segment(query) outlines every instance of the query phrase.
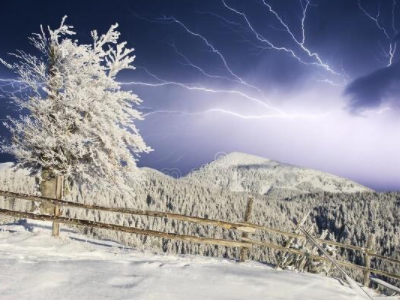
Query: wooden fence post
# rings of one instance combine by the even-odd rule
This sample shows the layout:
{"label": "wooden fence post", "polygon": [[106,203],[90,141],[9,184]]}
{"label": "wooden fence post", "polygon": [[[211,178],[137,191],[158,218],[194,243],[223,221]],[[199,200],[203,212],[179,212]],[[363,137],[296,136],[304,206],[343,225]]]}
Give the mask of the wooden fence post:
{"label": "wooden fence post", "polygon": [[[247,204],[244,218],[244,222],[249,222],[251,214],[253,203],[253,199],[251,196],[248,200]],[[240,261],[243,262],[249,257],[250,248],[244,248],[242,247],[240,251]],[[248,238],[248,234],[249,235],[247,232],[243,232],[242,234],[242,238]]]}
{"label": "wooden fence post", "polygon": [[[56,179],[56,198],[61,200],[63,197],[63,176],[57,176]],[[54,219],[52,226],[52,236],[57,237],[59,236],[60,232],[60,224],[55,220]],[[57,217],[60,215],[60,209],[59,205],[55,205],[54,208],[54,216]]]}
{"label": "wooden fence post", "polygon": [[364,278],[363,283],[365,287],[368,287],[370,282],[369,276],[370,278],[370,272],[369,270],[371,266],[371,258],[368,253],[368,251],[372,251],[373,241],[373,235],[369,235],[367,241],[367,246],[365,251],[364,249],[365,264],[366,270],[365,268],[364,274]]}

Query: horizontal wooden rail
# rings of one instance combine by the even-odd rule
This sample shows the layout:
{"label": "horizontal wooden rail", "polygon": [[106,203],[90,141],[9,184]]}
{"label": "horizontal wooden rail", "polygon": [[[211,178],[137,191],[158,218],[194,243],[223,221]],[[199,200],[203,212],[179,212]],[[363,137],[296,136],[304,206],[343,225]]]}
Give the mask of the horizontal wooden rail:
{"label": "horizontal wooden rail", "polygon": [[[32,201],[47,202],[59,205],[85,209],[90,209],[113,212],[154,217],[163,217],[183,221],[206,225],[217,226],[225,229],[253,233],[257,230],[259,230],[294,238],[303,239],[307,238],[303,235],[284,231],[256,224],[245,222],[228,222],[196,217],[187,216],[180,214],[164,212],[113,207],[105,207],[94,205],[79,203],[70,201],[31,195],[0,190],[0,196],[16,198]],[[380,255],[366,248],[352,245],[339,243],[334,241],[316,238],[314,239],[320,243],[330,245],[346,249],[349,249],[366,253],[370,256],[376,258],[394,263],[400,263],[400,260]]]}
{"label": "horizontal wooden rail", "polygon": [[[244,223],[240,223],[242,224],[253,227],[260,230],[265,231],[289,237],[301,239],[305,239],[307,238],[303,235],[291,232],[287,232],[280,230],[268,227],[261,225]],[[352,245],[344,244],[338,242],[327,240],[316,238],[315,239],[315,240],[321,243],[340,247],[344,248],[363,252],[367,250],[366,248]],[[371,255],[375,254],[371,252]],[[400,260],[396,262],[400,262]]]}
{"label": "horizontal wooden rail", "polygon": [[146,216],[155,217],[162,217],[174,219],[183,221],[192,222],[204,225],[218,226],[226,229],[237,230],[252,233],[254,233],[256,229],[250,226],[244,224],[238,223],[233,223],[209,219],[199,217],[195,217],[187,216],[180,214],[165,212],[142,210],[126,208],[110,207],[105,207],[94,205],[79,203],[70,201],[31,195],[10,192],[4,191],[0,191],[0,196],[10,197],[14,198],[18,198],[30,201],[48,202],[54,204],[78,208],[87,209],[99,210],[104,211]]}
{"label": "horizontal wooden rail", "polygon": [[[18,212],[6,209],[0,209],[0,213],[14,217],[23,218],[46,221],[55,221],[64,224],[111,230],[156,237],[198,243],[202,243],[230,247],[241,247],[250,248],[254,245],[263,246],[272,249],[285,252],[292,253],[299,255],[307,255],[311,258],[316,260],[329,262],[328,258],[306,253],[297,249],[287,248],[274,244],[243,237],[241,241],[234,241],[221,239],[207,238],[188,235],[182,235],[174,233],[167,233],[158,231],[141,229],[130,227],[106,223],[77,219],[72,219],[64,217],[60,217],[23,212]],[[349,262],[337,261],[342,266],[369,272],[397,279],[400,279],[400,275],[393,274],[375,269],[363,267]]]}
{"label": "horizontal wooden rail", "polygon": [[[364,247],[361,247],[347,244],[343,244],[338,242],[316,238],[315,239],[315,240],[322,244],[330,245],[342,248],[349,249],[366,253],[370,256],[373,257],[388,261],[394,263],[399,263],[400,265],[400,260],[392,258],[387,257],[379,254]],[[257,229],[270,232],[277,234],[294,238],[303,239],[305,240],[307,238],[305,236],[300,234],[289,232],[282,231],[280,230],[267,227],[260,225],[243,223],[239,223],[249,226],[251,226]]]}
{"label": "horizontal wooden rail", "polygon": [[[241,240],[252,244],[266,247],[272,249],[284,252],[291,253],[298,255],[306,255],[313,259],[323,261],[330,262],[330,260],[322,256],[315,255],[304,252],[300,250],[290,248],[286,248],[275,244],[262,241],[258,241],[253,239],[247,238],[241,238]],[[360,270],[363,271],[369,271],[369,272],[389,277],[394,278],[400,280],[400,275],[390,273],[370,268],[368,268],[348,262],[341,261],[337,261],[338,264],[342,266]]]}
{"label": "horizontal wooden rail", "polygon": [[152,236],[175,240],[187,241],[197,243],[203,243],[221,246],[232,247],[245,247],[250,248],[253,244],[243,241],[235,241],[211,238],[207,238],[188,235],[182,235],[174,233],[167,233],[158,231],[142,229],[112,224],[78,219],[74,219],[58,216],[58,217],[46,215],[23,212],[18,212],[6,209],[0,209],[0,213],[14,217],[15,217],[46,221],[56,221],[63,224],[74,225],[112,230],[142,235]]}

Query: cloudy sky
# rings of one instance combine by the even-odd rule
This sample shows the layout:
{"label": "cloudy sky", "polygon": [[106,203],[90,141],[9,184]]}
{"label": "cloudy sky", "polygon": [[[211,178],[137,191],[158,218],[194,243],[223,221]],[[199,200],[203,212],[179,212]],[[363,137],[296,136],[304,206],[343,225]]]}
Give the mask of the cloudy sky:
{"label": "cloudy sky", "polygon": [[[146,117],[139,125],[142,135],[154,151],[141,157],[140,165],[156,168],[164,172],[184,174],[224,153],[239,151],[257,155],[287,163],[317,169],[352,179],[377,190],[400,190],[400,110],[399,103],[400,79],[400,4],[390,0],[241,0],[201,0],[58,1],[21,1],[1,1],[0,6],[0,57],[7,60],[7,53],[19,49],[34,51],[27,39],[30,34],[38,31],[40,24],[56,27],[64,15],[68,15],[67,22],[75,27],[80,43],[90,43],[90,30],[106,31],[110,25],[118,22],[123,40],[136,49],[136,70],[122,73],[118,80],[124,83],[124,88],[131,89],[143,99],[142,111]],[[13,76],[5,67],[0,67],[0,88],[8,90]],[[2,98],[0,104],[0,119],[15,113],[6,98]],[[3,154],[0,161],[8,161],[13,158]],[[0,133],[7,136],[5,129],[1,126]]]}

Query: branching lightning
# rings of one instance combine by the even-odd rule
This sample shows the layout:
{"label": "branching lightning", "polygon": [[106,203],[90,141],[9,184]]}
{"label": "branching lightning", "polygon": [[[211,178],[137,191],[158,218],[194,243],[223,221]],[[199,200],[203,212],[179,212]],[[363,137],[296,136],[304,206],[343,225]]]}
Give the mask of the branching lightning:
{"label": "branching lightning", "polygon": [[396,23],[395,14],[397,2],[397,0],[393,0],[392,5],[392,28],[396,35],[398,32],[398,30],[395,23]]}
{"label": "branching lightning", "polygon": [[[175,86],[192,91],[208,93],[218,93],[235,95],[263,106],[269,113],[256,116],[249,116],[240,114],[236,112],[218,108],[211,109],[203,112],[193,113],[188,114],[197,114],[214,112],[218,112],[232,115],[240,118],[251,119],[278,117],[286,118],[291,117],[307,117],[314,116],[309,114],[297,115],[290,114],[270,104],[267,99],[259,88],[249,83],[234,71],[221,51],[205,36],[192,30],[185,24],[176,18],[164,16],[160,18],[151,20],[139,16],[135,16],[150,22],[164,24],[176,24],[189,35],[201,41],[212,53],[218,57],[227,73],[227,75],[214,74],[207,72],[204,68],[190,60],[186,55],[179,51],[175,44],[171,44],[177,55],[182,60],[180,63],[197,71],[207,78],[225,80],[230,82],[237,83],[236,89],[218,89],[209,87],[199,83],[193,83],[189,84],[178,81],[162,79],[143,68],[147,74],[153,78],[156,82],[138,81],[124,82],[123,85],[138,85],[150,87]],[[244,22],[237,22],[213,12],[199,12],[202,14],[208,14],[217,18],[230,27],[235,27],[243,32],[250,33],[255,36],[258,43],[255,47],[264,50],[268,49],[285,52],[302,64],[314,66],[320,68],[335,78],[325,78],[319,81],[335,86],[342,86],[346,81],[345,74],[334,70],[328,63],[323,61],[319,54],[311,50],[306,45],[306,20],[308,11],[310,4],[309,0],[300,0],[302,16],[300,25],[301,29],[301,36],[297,38],[289,26],[277,12],[266,1],[262,0],[262,3],[277,20],[282,28],[277,29],[286,33],[294,43],[295,47],[294,49],[276,45],[256,30],[245,13],[241,12],[230,6],[223,0],[222,1],[223,6],[243,18]],[[260,97],[256,97],[253,95],[243,91],[242,87],[246,87],[256,91]],[[159,113],[168,113],[168,111],[156,111]],[[156,113],[156,112],[147,113],[148,116]],[[339,76],[341,83],[338,83]],[[306,61],[303,57],[307,57]]]}
{"label": "branching lightning", "polygon": [[225,89],[215,89],[203,86],[199,84],[194,85],[186,84],[181,82],[173,81],[168,81],[160,78],[146,69],[147,68],[139,67],[138,68],[142,69],[149,75],[153,78],[159,81],[154,83],[149,82],[135,81],[125,82],[121,82],[122,85],[138,85],[151,87],[174,86],[189,90],[216,94],[216,93],[221,94],[228,94],[235,95],[254,102],[261,105],[267,109],[275,113],[277,115],[284,116],[288,115],[285,112],[267,103],[261,99],[252,96],[248,94],[241,91],[232,89],[233,90]]}
{"label": "branching lightning", "polygon": [[288,114],[282,115],[272,114],[250,115],[243,114],[224,109],[218,108],[213,108],[215,109],[210,109],[198,112],[186,112],[171,110],[157,110],[149,112],[143,115],[144,117],[156,114],[166,114],[189,115],[187,116],[196,115],[200,115],[214,113],[220,113],[230,115],[238,118],[247,120],[254,119],[261,119],[282,118],[286,118],[290,119],[295,118],[314,118],[326,116],[330,113],[316,114]]}
{"label": "branching lightning", "polygon": [[143,70],[151,77],[158,81],[154,83],[148,82],[137,81],[125,82],[121,82],[122,85],[134,85],[150,87],[176,86],[187,90],[207,93],[220,94],[229,94],[241,97],[254,102],[262,106],[270,112],[266,114],[252,115],[241,114],[235,111],[219,108],[214,108],[198,112],[188,112],[169,110],[156,110],[143,114],[144,117],[156,114],[195,115],[200,115],[214,113],[221,113],[233,116],[238,118],[251,120],[254,119],[287,118],[285,119],[296,118],[314,118],[328,115],[330,112],[319,114],[298,114],[288,113],[282,110],[272,106],[259,99],[237,90],[232,90],[214,89],[198,85],[191,85],[173,81],[167,81],[159,77],[142,67],[137,67]]}
{"label": "branching lightning", "polygon": [[[248,88],[255,89],[260,95],[264,96],[262,91],[257,87],[248,83],[241,77],[234,72],[228,64],[226,59],[222,53],[216,48],[214,46],[209,40],[202,35],[191,30],[184,24],[180,21],[173,17],[164,17],[159,20],[163,22],[168,22],[175,23],[179,25],[189,34],[198,38],[203,41],[206,46],[210,49],[212,53],[216,54],[220,59],[228,73],[239,83],[244,85],[248,87]],[[195,67],[197,66],[191,65]],[[201,68],[196,67],[199,69]]]}
{"label": "branching lightning", "polygon": [[240,23],[229,20],[226,18],[213,12],[210,12],[206,11],[204,12],[197,12],[200,14],[210,15],[222,21],[222,24],[228,24],[230,29],[231,29],[232,31],[233,27],[237,27],[241,29],[241,30],[245,32],[248,31],[247,27],[244,26]]}
{"label": "branching lightning", "polygon": [[178,56],[180,56],[185,62],[181,63],[184,65],[189,66],[197,70],[202,74],[207,77],[215,79],[221,79],[236,83],[241,83],[241,82],[235,79],[230,78],[225,76],[218,75],[214,75],[210,74],[204,70],[199,66],[190,61],[184,54],[179,51],[175,45],[176,44],[170,43],[171,47],[174,49]]}
{"label": "branching lightning", "polygon": [[358,4],[359,8],[363,11],[365,15],[375,23],[378,29],[382,31],[385,36],[389,39],[390,37],[384,26],[383,27],[380,23],[380,6],[379,4],[377,13],[375,17],[370,14],[362,5],[361,0],[358,0]]}
{"label": "branching lightning", "polygon": [[[391,21],[391,29],[385,27],[384,21],[382,21],[380,5],[379,4],[377,12],[375,16],[368,12],[366,8],[362,5],[362,1],[358,0],[358,5],[360,9],[370,20],[374,22],[376,26],[382,33],[387,41],[387,50],[383,49],[383,55],[387,60],[387,67],[392,65],[396,54],[397,48],[397,39],[398,31],[396,27],[396,8],[397,2],[396,0],[392,0],[392,5],[391,14],[392,12]],[[391,30],[394,33],[390,33]]]}
{"label": "branching lightning", "polygon": [[283,31],[289,34],[293,42],[299,46],[303,53],[313,60],[310,62],[306,61],[299,55],[295,49],[293,49],[281,46],[277,46],[270,40],[256,30],[250,21],[246,14],[230,6],[223,0],[222,1],[223,5],[229,10],[242,17],[250,30],[259,42],[267,45],[265,49],[270,49],[279,51],[283,51],[289,54],[299,62],[305,65],[313,65],[321,68],[333,75],[340,76],[344,83],[346,83],[344,75],[336,71],[321,59],[318,53],[312,51],[305,45],[306,39],[306,34],[305,25],[308,9],[310,5],[309,0],[305,0],[305,4],[300,0],[301,8],[302,6],[301,29],[301,39],[297,38],[286,22],[280,16],[265,0],[261,0],[262,4],[268,8],[269,12],[273,14],[283,28]]}

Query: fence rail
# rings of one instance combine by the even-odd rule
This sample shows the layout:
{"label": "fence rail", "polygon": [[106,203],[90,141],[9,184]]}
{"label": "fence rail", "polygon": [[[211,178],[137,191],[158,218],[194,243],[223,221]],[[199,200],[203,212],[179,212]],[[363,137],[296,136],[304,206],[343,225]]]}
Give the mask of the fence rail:
{"label": "fence rail", "polygon": [[142,229],[131,227],[113,224],[92,221],[58,216],[53,216],[23,212],[18,212],[6,209],[0,209],[0,213],[15,217],[46,221],[56,221],[63,224],[83,226],[87,227],[105,229],[119,231],[123,232],[157,237],[162,238],[185,241],[223,246],[230,247],[251,247],[251,243],[242,241],[237,241],[221,239],[199,237],[190,235],[184,235],[173,233],[167,233],[158,231]]}
{"label": "fence rail", "polygon": [[[248,233],[254,233],[258,230],[281,235],[291,238],[306,239],[304,235],[296,233],[287,232],[272,228],[247,222],[229,222],[189,216],[173,213],[113,207],[104,207],[96,205],[78,203],[70,201],[37,196],[6,191],[0,191],[0,196],[21,199],[31,201],[35,201],[51,203],[55,205],[112,212],[135,215],[165,218],[196,223],[196,224],[216,226],[231,230],[235,230],[247,233],[242,236],[240,241],[202,237],[142,229],[132,227],[64,217],[61,216],[37,214],[6,209],[0,209],[0,213],[15,217],[57,222],[63,224],[73,225],[112,230],[142,235],[153,236],[161,238],[216,245],[230,247],[238,247],[242,249],[248,249],[255,245],[261,246],[282,252],[291,253],[298,255],[308,255],[310,258],[321,261],[329,261],[324,257],[306,253],[300,250],[284,247],[280,245],[252,239],[248,237]],[[330,245],[362,252],[366,257],[373,257],[395,263],[400,263],[400,260],[380,255],[369,249],[370,245],[366,247],[362,247],[321,239],[314,238],[318,243]],[[359,270],[366,274],[372,273],[400,280],[400,275],[370,268],[368,264],[366,266],[362,266],[345,261],[338,261],[339,265],[350,268]]]}

